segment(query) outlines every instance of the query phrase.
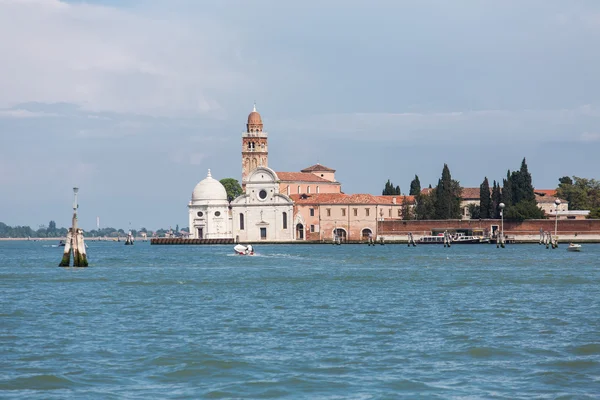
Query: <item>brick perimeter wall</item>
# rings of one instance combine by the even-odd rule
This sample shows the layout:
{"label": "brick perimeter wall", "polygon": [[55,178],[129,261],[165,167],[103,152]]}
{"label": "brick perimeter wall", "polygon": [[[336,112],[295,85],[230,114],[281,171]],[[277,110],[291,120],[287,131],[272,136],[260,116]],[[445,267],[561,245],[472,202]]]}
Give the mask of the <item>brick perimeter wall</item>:
{"label": "brick perimeter wall", "polygon": [[[489,219],[487,220],[429,220],[409,221],[387,220],[380,223],[380,230],[378,234],[383,235],[405,234],[411,232],[414,234],[425,234],[429,232],[433,229],[475,229],[479,228],[489,232],[492,225],[501,225],[501,220]],[[541,228],[545,231],[554,232],[555,224],[555,220],[551,219],[543,220],[529,220],[521,222],[511,221],[504,220],[504,230],[506,234],[538,234]],[[600,234],[600,219],[588,219],[584,220],[558,220],[558,232],[563,234],[570,233],[577,233]]]}

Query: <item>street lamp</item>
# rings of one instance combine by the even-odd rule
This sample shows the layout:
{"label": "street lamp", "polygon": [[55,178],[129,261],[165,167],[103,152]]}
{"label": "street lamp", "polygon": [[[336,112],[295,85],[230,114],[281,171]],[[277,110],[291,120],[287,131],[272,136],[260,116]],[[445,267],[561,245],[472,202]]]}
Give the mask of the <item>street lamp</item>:
{"label": "street lamp", "polygon": [[500,203],[499,206],[500,210],[501,222],[501,235],[499,239],[501,244],[504,245],[504,241],[503,222],[503,209],[505,208],[505,204],[504,203]]}
{"label": "street lamp", "polygon": [[558,245],[557,230],[558,212],[559,205],[561,204],[560,198],[559,200],[558,198],[554,200],[555,206],[555,235],[556,245]]}

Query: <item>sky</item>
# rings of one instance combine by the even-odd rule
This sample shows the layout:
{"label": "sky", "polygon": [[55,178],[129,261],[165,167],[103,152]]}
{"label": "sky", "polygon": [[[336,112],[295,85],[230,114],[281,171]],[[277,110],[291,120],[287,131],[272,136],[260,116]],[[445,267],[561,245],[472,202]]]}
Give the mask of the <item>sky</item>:
{"label": "sky", "polygon": [[335,170],[344,192],[380,194],[388,178],[405,193],[416,174],[424,186],[436,184],[445,162],[463,187],[478,187],[484,178],[500,180],[526,160],[536,188],[556,188],[560,176],[600,177],[600,0],[453,0],[306,0],[298,3],[278,0],[106,0],[102,1],[0,0],[0,140],[0,223],[38,227],[52,220],[65,228],[70,222],[74,186],[79,187],[79,222],[84,229],[95,229],[97,216],[102,227],[159,229],[187,225],[187,205],[194,187],[211,169],[212,177],[241,179],[241,133],[255,101],[269,136],[269,166],[276,171],[298,171],[318,162]]}

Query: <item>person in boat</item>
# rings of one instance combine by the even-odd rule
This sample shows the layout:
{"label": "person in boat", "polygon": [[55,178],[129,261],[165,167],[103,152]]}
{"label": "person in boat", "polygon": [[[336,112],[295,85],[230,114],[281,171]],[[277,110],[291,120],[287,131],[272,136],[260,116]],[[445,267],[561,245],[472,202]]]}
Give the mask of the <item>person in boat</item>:
{"label": "person in boat", "polygon": [[247,255],[252,255],[254,254],[254,250],[252,246],[252,245],[249,244],[246,249],[246,251],[245,251]]}

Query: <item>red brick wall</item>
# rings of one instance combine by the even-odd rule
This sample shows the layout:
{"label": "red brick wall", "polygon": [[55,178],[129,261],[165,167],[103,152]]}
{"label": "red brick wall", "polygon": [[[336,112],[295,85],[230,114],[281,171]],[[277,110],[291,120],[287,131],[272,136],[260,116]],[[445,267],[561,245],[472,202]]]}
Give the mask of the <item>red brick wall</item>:
{"label": "red brick wall", "polygon": [[[433,229],[468,229],[479,228],[489,231],[492,225],[501,225],[501,220],[431,220],[413,221],[387,220],[380,223],[380,234],[383,235],[405,234],[409,232],[422,234],[425,232],[429,232]],[[510,221],[504,220],[504,230],[506,234],[538,234],[541,228],[545,231],[554,232],[555,220],[551,219],[543,220],[527,220],[522,222]],[[559,220],[557,228],[559,233],[577,233],[600,234],[600,219],[587,219],[585,220]]]}

